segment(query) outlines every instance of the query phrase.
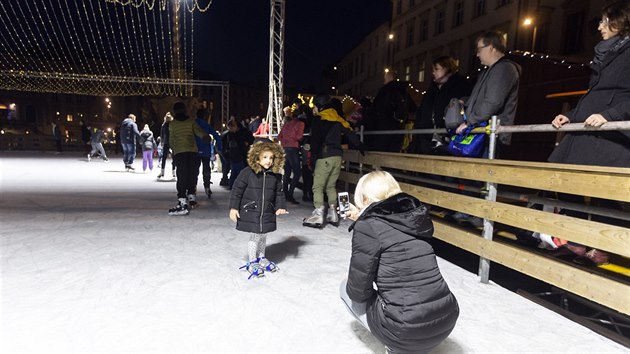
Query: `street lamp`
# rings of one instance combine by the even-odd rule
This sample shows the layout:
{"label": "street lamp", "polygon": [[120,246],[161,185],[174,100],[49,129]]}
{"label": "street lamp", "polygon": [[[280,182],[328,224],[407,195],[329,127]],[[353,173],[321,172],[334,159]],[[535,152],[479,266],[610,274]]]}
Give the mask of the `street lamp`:
{"label": "street lamp", "polygon": [[524,19],[523,24],[526,27],[533,26],[532,36],[531,51],[534,52],[536,48],[536,47],[537,27],[532,18],[529,17]]}
{"label": "street lamp", "polygon": [[112,103],[112,102],[109,98],[105,98],[105,102],[107,107],[107,120],[111,120],[111,116],[110,111]]}

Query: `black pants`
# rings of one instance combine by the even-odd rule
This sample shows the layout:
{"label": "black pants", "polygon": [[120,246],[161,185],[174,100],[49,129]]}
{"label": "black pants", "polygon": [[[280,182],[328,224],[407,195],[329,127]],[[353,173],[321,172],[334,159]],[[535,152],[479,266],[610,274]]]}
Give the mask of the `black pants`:
{"label": "black pants", "polygon": [[210,157],[200,156],[198,156],[198,161],[196,167],[197,174],[195,176],[195,186],[196,188],[198,177],[198,175],[200,164],[202,168],[202,175],[204,188],[210,188],[211,174]]}
{"label": "black pants", "polygon": [[[161,169],[165,169],[166,161],[167,157],[171,154],[170,151],[170,145],[168,144],[164,144],[163,147],[163,152],[161,164]],[[173,157],[172,160],[172,169],[175,169],[175,162]]]}
{"label": "black pants", "polygon": [[196,152],[182,152],[174,155],[174,162],[177,167],[176,173],[177,177],[177,198],[186,198],[188,194],[194,194],[196,191],[197,178],[199,165],[198,166],[199,159]]}

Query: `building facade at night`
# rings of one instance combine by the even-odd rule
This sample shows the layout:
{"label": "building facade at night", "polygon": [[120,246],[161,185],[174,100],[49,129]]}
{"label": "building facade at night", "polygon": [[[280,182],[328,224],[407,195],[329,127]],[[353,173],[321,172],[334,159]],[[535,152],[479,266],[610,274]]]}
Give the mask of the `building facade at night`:
{"label": "building facade at night", "polygon": [[433,59],[442,55],[450,55],[459,61],[461,74],[472,76],[480,66],[475,50],[475,40],[483,31],[498,30],[506,33],[507,46],[510,51],[525,51],[563,58],[576,62],[587,63],[591,60],[594,46],[601,38],[597,28],[603,0],[456,0],[452,1],[430,0],[392,0],[391,19],[371,32],[354,48],[335,65],[337,72],[336,92],[356,97],[374,96],[383,83],[383,74],[386,69],[397,71],[401,80],[408,81],[420,91],[427,87],[431,79],[431,64]]}

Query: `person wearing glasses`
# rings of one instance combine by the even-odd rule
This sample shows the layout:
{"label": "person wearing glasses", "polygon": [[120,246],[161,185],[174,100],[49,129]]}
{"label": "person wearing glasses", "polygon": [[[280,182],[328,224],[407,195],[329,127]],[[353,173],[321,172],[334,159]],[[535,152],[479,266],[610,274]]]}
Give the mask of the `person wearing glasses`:
{"label": "person wearing glasses", "polygon": [[[465,112],[467,120],[456,129],[456,134],[460,133],[468,126],[491,120],[492,115],[497,115],[502,125],[512,125],[516,114],[521,66],[505,57],[506,47],[504,34],[495,30],[484,33],[477,38],[477,56],[481,63],[488,68],[482,72],[472,90],[471,94],[465,102]],[[497,153],[501,150],[500,145],[510,145],[511,134],[500,134],[497,144]],[[484,157],[488,156],[486,151]]]}
{"label": "person wearing glasses", "polygon": [[[569,123],[583,123],[585,127],[597,128],[611,121],[630,121],[630,0],[619,0],[615,1],[607,1],[602,9],[602,18],[598,27],[603,40],[594,47],[595,54],[591,66],[592,71],[587,93],[581,97],[577,104],[572,110],[556,116],[550,124],[561,131],[562,126]],[[560,163],[617,167],[630,167],[630,131],[600,131],[593,129],[588,131],[568,132],[548,158],[549,162]],[[608,254],[596,249],[589,249],[585,246],[569,242],[555,254],[571,253],[574,262],[587,265],[600,265],[608,262]],[[595,200],[595,204],[605,205],[610,208],[621,209],[617,203],[599,200]],[[563,199],[583,203],[582,197],[562,195]],[[566,215],[585,218],[589,217],[583,213],[567,210]]]}
{"label": "person wearing glasses", "polygon": [[[519,83],[521,71],[520,65],[506,58],[505,53],[507,52],[504,34],[495,30],[484,33],[477,38],[477,55],[482,65],[487,67],[479,76],[468,99],[463,99],[465,110],[466,120],[456,128],[456,133],[460,134],[469,126],[489,121],[493,115],[497,116],[503,126],[513,124],[517,108]],[[459,224],[468,223],[478,228],[484,226],[481,218],[457,211],[451,217]],[[512,134],[499,134],[499,138],[496,143],[495,150],[495,157],[499,156],[504,147],[510,144]],[[487,158],[489,154],[488,141],[482,157]]]}

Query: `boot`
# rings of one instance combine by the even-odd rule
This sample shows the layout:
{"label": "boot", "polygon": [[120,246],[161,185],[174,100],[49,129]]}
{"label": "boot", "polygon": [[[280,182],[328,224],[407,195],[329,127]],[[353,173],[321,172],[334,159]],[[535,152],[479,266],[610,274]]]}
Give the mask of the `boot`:
{"label": "boot", "polygon": [[169,210],[169,215],[187,215],[189,214],[189,210],[186,198],[179,198],[178,200],[178,204],[174,207],[170,209]]}
{"label": "boot", "polygon": [[198,205],[196,199],[196,195],[194,194],[188,194],[187,197],[188,204],[190,208],[191,209],[195,209],[197,206]]}
{"label": "boot", "polygon": [[160,171],[160,173],[157,177],[157,178],[161,178],[165,176],[164,175],[165,171],[163,167]]}
{"label": "boot", "polygon": [[208,198],[210,199],[212,194],[212,192],[210,188],[211,187],[205,187],[205,192]]}
{"label": "boot", "polygon": [[303,220],[303,226],[318,228],[322,228],[324,225],[324,206],[321,206],[321,207],[314,209],[311,216]]}
{"label": "boot", "polygon": [[338,227],[340,222],[339,221],[339,216],[336,209],[336,205],[332,204],[331,204],[328,209],[326,219],[326,221],[334,226]]}

